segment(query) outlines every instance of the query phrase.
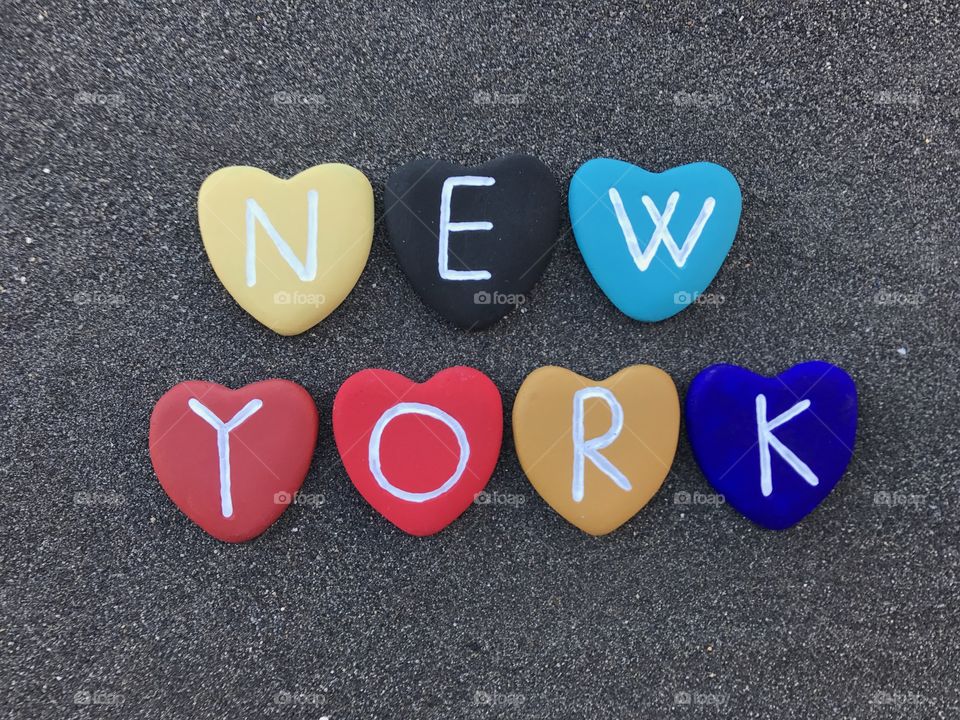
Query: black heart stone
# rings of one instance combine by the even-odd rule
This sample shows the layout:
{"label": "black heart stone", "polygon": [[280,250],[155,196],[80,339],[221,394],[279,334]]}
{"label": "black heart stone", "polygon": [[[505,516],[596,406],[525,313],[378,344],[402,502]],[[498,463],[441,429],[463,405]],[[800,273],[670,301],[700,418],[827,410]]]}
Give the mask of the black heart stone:
{"label": "black heart stone", "polygon": [[[475,167],[465,167],[428,158],[418,159],[399,168],[386,182],[385,214],[390,240],[403,268],[416,291],[426,303],[459,327],[478,330],[491,324],[522,303],[543,272],[556,244],[560,218],[560,197],[558,185],[551,171],[538,159],[524,155],[512,155]],[[447,252],[441,249],[441,236],[446,235]]]}

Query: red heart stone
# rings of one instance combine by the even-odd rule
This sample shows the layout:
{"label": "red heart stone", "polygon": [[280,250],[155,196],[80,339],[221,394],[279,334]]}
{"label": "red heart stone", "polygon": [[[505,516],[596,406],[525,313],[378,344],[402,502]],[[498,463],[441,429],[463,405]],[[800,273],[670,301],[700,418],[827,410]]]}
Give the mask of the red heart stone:
{"label": "red heart stone", "polygon": [[227,542],[242,542],[260,535],[284,512],[301,486],[309,469],[318,431],[318,413],[313,399],[304,388],[288,380],[270,379],[233,390],[214,383],[190,380],[176,385],[160,398],[151,415],[149,443],[152,462],[161,486],[182,512],[212,536]]}
{"label": "red heart stone", "polygon": [[333,404],[333,427],[337,447],[349,477],[365,499],[381,514],[406,533],[422,536],[435,534],[461,515],[487,484],[496,464],[502,442],[503,412],[500,394],[494,383],[483,373],[468,367],[452,367],[437,374],[421,385],[388,370],[370,369],[354,374],[340,387]]}

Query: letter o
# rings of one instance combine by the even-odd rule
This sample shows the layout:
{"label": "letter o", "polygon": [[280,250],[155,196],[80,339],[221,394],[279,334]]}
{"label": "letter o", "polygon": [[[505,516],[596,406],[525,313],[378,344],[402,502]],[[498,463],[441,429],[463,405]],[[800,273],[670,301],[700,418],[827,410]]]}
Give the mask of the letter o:
{"label": "letter o", "polygon": [[[420,403],[404,402],[393,406],[383,413],[373,428],[368,447],[368,457],[370,470],[380,487],[395,497],[409,502],[422,503],[443,495],[454,487],[460,479],[466,467],[470,453],[470,447],[463,427],[455,418],[434,406]],[[384,476],[381,465],[380,448],[383,433],[386,427],[394,418],[408,414],[424,415],[440,421],[449,427],[456,437],[459,447],[459,457],[456,470],[442,485],[431,491],[419,493],[406,491],[396,487]]]}

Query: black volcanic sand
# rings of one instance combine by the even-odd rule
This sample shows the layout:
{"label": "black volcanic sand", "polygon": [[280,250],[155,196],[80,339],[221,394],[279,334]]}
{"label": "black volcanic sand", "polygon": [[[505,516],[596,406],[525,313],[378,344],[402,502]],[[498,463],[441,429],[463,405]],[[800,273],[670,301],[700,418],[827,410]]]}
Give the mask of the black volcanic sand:
{"label": "black volcanic sand", "polygon": [[[629,718],[730,716],[739,718],[960,717],[958,422],[958,22],[955,6],[941,2],[804,5],[680,2],[630,7],[588,3],[557,11],[453,2],[394,10],[345,4],[41,3],[6,1],[0,25],[0,218],[3,421],[0,425],[0,615],[2,714],[10,718]],[[633,363],[654,363],[674,376],[682,395],[700,368],[727,361],[769,374],[814,357],[844,366],[859,385],[861,412],[856,454],[845,479],[815,512],[789,532],[766,532],[712,499],[684,435],[665,487],[637,517],[608,537],[591,539],[551,512],[521,475],[507,425],[503,455],[488,488],[492,496],[433,539],[405,537],[368,507],[343,472],[332,438],[329,409],[339,384],[362,367],[387,367],[422,381],[447,365],[468,364],[486,372],[501,388],[508,411],[523,377],[542,364],[557,364],[599,379]],[[539,157],[559,179],[563,208],[557,251],[523,306],[483,332],[462,332],[420,302],[378,223],[370,263],[347,301],[321,325],[298,337],[280,338],[245,314],[224,291],[204,257],[194,203],[203,177],[221,166],[248,163],[285,177],[321,162],[348,162],[369,175],[382,214],[384,181],[402,164],[424,155],[471,166],[517,151]],[[292,507],[264,537],[243,546],[222,545],[191,524],[164,495],[148,462],[147,427],[152,405],[171,385],[194,377],[236,386],[269,377],[291,378],[311,391],[321,411],[320,442],[303,491],[312,502]],[[744,212],[737,238],[705,301],[658,325],[637,324],[616,311],[593,281],[568,230],[566,188],[576,167],[597,156],[618,157],[654,170],[703,159],[730,167],[744,190]]]}

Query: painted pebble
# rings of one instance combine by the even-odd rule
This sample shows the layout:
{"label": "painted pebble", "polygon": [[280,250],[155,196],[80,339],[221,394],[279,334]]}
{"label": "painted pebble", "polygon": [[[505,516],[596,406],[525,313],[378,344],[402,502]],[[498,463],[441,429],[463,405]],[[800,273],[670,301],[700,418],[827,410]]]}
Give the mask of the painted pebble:
{"label": "painted pebble", "polygon": [[158,400],[150,420],[150,456],[161,487],[184,514],[212,536],[226,542],[242,542],[258,536],[279,518],[301,487],[310,465],[318,431],[318,413],[313,399],[305,389],[291,381],[271,379],[233,390],[211,382],[187,381],[174,386]]}
{"label": "painted pebble", "polygon": [[461,328],[478,329],[488,326],[522,303],[544,271],[558,238],[560,203],[559,187],[551,171],[537,158],[514,154],[477,167],[465,167],[427,158],[416,160],[401,167],[387,181],[385,195],[385,216],[392,245],[411,284],[427,305]]}
{"label": "painted pebble", "polygon": [[738,182],[728,170],[714,163],[700,162],[655,173],[615,159],[592,159],[579,168],[571,180],[568,202],[573,231],[582,255],[595,280],[614,305],[632,319],[650,322],[668,319],[696,300],[713,280],[732,245],[740,217],[742,200]]}
{"label": "painted pebble", "polygon": [[692,382],[686,400],[686,423],[693,452],[709,483],[736,509],[754,522],[766,528],[780,530],[794,525],[819,505],[839,481],[852,457],[857,424],[857,391],[853,380],[843,369],[824,361],[803,362],[770,379],[738,366],[719,364],[704,369]]}
{"label": "painted pebble", "polygon": [[211,174],[203,183],[198,194],[199,224],[206,252],[220,281],[237,302],[257,320],[281,335],[298,335],[321,321],[340,305],[354,287],[366,264],[372,243],[374,203],[371,185],[363,173],[346,164],[326,164],[312,167],[286,180],[254,167],[225,167]]}
{"label": "painted pebble", "polygon": [[373,508],[400,529],[414,536],[434,535],[460,516],[487,484],[497,462],[501,445],[503,424],[501,395],[492,381],[480,371],[466,367],[450,367],[420,385],[393,371],[367,368],[347,379],[335,397],[333,408],[333,431],[342,462],[353,484]]}
{"label": "painted pebble", "polygon": [[590,535],[602,535],[617,529],[646,505],[662,485],[672,464],[678,443],[680,412],[677,391],[671,376],[654,366],[638,365],[625,368],[604,381],[594,381],[559,367],[539,367],[522,382],[513,409],[513,434],[521,466],[535,489],[557,513]]}

